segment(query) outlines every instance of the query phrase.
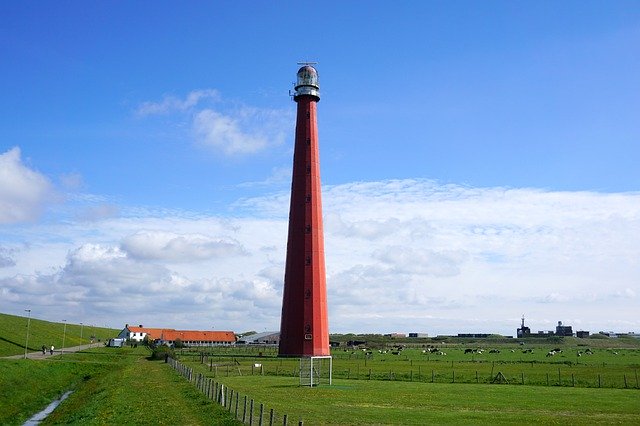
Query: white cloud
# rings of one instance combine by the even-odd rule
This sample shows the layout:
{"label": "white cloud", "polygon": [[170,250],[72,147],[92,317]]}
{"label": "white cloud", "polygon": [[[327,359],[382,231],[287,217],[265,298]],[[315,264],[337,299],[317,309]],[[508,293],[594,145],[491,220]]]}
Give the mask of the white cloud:
{"label": "white cloud", "polygon": [[[531,189],[475,188],[417,180],[354,183],[324,188],[326,265],[331,330],[336,332],[359,331],[423,331],[431,334],[461,332],[499,332],[513,334],[524,312],[532,329],[549,330],[559,319],[585,329],[640,330],[637,308],[640,285],[640,193],[553,192]],[[278,328],[286,246],[288,198],[287,192],[241,201],[243,217],[227,218],[176,212],[135,210],[135,215],[108,218],[101,221],[51,225],[24,225],[3,248],[0,258],[11,259],[14,265],[0,269],[0,311],[8,312],[12,306],[32,305],[34,312],[65,312],[83,322],[86,316],[100,317],[100,321],[132,322],[177,327],[215,327],[240,330]]]}
{"label": "white cloud", "polygon": [[201,110],[194,116],[193,129],[197,142],[201,145],[223,153],[229,155],[253,154],[271,146],[279,145],[283,142],[289,126],[282,111],[243,107],[223,113],[210,109]]}
{"label": "white cloud", "polygon": [[47,203],[53,201],[54,191],[52,184],[45,176],[25,166],[21,159],[21,150],[16,147],[0,155],[0,224],[18,223],[35,220],[42,212]]}
{"label": "white cloud", "polygon": [[176,111],[184,111],[195,107],[199,103],[204,100],[219,100],[220,98],[218,91],[211,89],[206,89],[202,90],[197,90],[190,92],[183,100],[174,96],[165,96],[161,102],[144,102],[136,109],[136,115],[143,116],[166,114]]}
{"label": "white cloud", "polygon": [[261,181],[248,182],[244,182],[236,186],[240,188],[260,187],[277,186],[291,183],[291,167],[281,167],[273,168],[269,176],[265,179]]}
{"label": "white cloud", "polygon": [[291,130],[292,114],[289,110],[281,110],[253,107],[223,99],[217,91],[213,89],[191,91],[184,99],[173,96],[165,96],[161,102],[144,102],[136,109],[136,114],[141,117],[174,114],[181,120],[187,120],[179,125],[181,129],[186,121],[196,144],[227,156],[234,156],[255,154],[268,148],[281,145]]}
{"label": "white cloud", "polygon": [[241,255],[245,254],[244,248],[236,241],[227,239],[213,238],[198,234],[178,234],[161,231],[142,231],[123,239],[122,248],[132,256],[141,259],[163,260],[170,262],[186,262]]}

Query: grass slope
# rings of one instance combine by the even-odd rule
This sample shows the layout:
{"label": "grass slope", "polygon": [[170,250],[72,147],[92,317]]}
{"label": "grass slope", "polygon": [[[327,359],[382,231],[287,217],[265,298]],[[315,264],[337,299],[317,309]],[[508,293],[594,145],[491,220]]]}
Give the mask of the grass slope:
{"label": "grass slope", "polygon": [[103,363],[79,363],[51,361],[15,360],[6,360],[0,359],[0,425],[21,424],[33,415],[48,405],[51,401],[60,397],[65,391],[77,387],[79,383],[106,371],[108,366]]}
{"label": "grass slope", "polygon": [[[29,326],[29,351],[39,351],[42,345],[48,347],[52,345],[61,349],[64,337],[65,348],[90,343],[91,335],[102,341],[117,335],[120,330],[76,324],[66,324],[66,334],[64,322],[57,323],[31,318]],[[28,317],[17,316],[0,313],[0,357],[24,353],[27,334]]]}

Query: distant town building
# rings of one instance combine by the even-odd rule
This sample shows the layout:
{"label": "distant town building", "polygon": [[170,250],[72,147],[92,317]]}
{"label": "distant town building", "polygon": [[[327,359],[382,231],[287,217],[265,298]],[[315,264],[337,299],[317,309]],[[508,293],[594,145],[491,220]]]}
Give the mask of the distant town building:
{"label": "distant town building", "polygon": [[588,338],[590,334],[590,332],[588,331],[576,331],[576,337],[579,338]]}
{"label": "distant town building", "polygon": [[389,333],[384,335],[385,337],[398,338],[403,338],[407,337],[405,333]]}
{"label": "distant town building", "polygon": [[409,338],[429,338],[428,333],[410,332],[408,335]]}

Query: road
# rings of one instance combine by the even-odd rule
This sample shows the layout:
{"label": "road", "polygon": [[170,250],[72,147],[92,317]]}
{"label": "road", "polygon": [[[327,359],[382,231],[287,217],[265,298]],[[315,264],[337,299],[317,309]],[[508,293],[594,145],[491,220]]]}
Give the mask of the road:
{"label": "road", "polygon": [[[68,353],[80,351],[86,349],[104,346],[104,342],[98,342],[94,343],[88,344],[72,347],[68,347],[63,349],[56,348],[51,355],[48,347],[44,355],[41,351],[35,352],[27,352],[27,358],[39,360],[49,358],[53,356],[59,356],[64,353]],[[22,354],[5,357],[3,358],[10,359],[19,359],[24,358],[24,353]]]}

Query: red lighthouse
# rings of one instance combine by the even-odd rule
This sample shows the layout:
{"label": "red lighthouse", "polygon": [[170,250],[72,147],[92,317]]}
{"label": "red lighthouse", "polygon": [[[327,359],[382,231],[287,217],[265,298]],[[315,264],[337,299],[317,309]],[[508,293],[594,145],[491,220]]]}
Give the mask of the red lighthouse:
{"label": "red lighthouse", "polygon": [[306,64],[298,70],[293,100],[297,103],[297,112],[290,207],[288,237],[280,334],[279,356],[300,357],[330,356],[329,342],[324,246],[317,124],[316,112],[319,99],[318,73],[312,65]]}

